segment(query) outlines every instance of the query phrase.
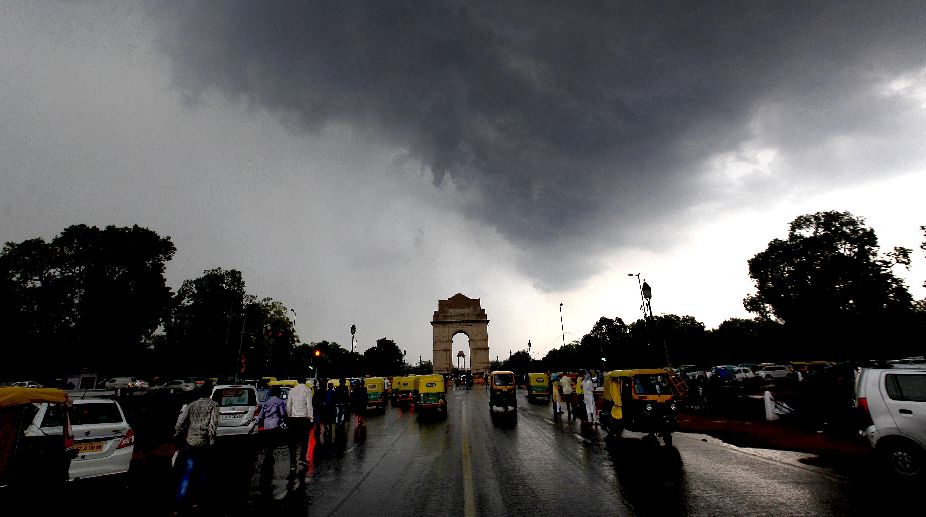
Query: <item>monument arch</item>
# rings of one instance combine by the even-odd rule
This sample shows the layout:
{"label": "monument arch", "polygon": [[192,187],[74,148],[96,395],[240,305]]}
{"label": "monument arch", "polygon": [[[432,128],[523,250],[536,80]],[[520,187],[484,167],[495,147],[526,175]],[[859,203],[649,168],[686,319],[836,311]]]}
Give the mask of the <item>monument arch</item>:
{"label": "monument arch", "polygon": [[452,341],[454,336],[461,333],[469,338],[469,358],[471,370],[474,374],[487,372],[490,366],[487,328],[489,322],[484,309],[481,308],[480,299],[471,299],[459,293],[448,299],[438,301],[438,310],[434,312],[431,323],[433,331],[433,372],[438,373],[449,373],[454,365],[452,354]]}

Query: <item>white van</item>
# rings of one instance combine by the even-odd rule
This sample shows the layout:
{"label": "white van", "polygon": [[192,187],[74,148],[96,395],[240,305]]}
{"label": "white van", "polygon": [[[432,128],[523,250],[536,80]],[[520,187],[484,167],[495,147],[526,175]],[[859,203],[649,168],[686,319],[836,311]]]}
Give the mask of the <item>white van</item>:
{"label": "white van", "polygon": [[926,402],[926,368],[861,369],[856,381],[856,405],[863,420],[861,434],[867,438],[872,446],[894,473],[905,478],[920,478],[926,475]]}

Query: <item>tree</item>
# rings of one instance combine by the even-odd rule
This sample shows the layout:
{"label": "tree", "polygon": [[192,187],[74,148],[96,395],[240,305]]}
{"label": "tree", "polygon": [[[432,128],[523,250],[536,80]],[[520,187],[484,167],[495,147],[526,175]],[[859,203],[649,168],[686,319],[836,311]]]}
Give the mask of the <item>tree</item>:
{"label": "tree", "polygon": [[394,341],[384,337],[377,340],[376,345],[366,350],[363,355],[364,371],[369,374],[385,376],[398,374],[403,371],[404,358],[401,350]]}
{"label": "tree", "polygon": [[800,216],[790,223],[787,239],[773,239],[766,249],[749,260],[749,273],[755,284],[757,292],[743,301],[746,309],[782,321],[791,340],[800,344],[799,349],[810,355],[823,354],[829,357],[860,355],[863,344],[879,341],[897,346],[903,331],[908,331],[913,308],[912,298],[901,280],[892,274],[891,267],[903,263],[905,255],[909,265],[909,250],[898,248],[881,258],[875,231],[865,226],[864,220],[846,212],[829,211]]}
{"label": "tree", "polygon": [[704,324],[689,315],[683,316],[672,314],[665,314],[638,320],[629,326],[630,343],[626,355],[619,359],[622,363],[616,366],[627,368],[665,367],[667,360],[666,355],[668,351],[670,361],[675,365],[698,361],[703,361],[705,330]]}
{"label": "tree", "polygon": [[[65,374],[67,368],[90,367],[105,372],[138,367],[149,337],[164,319],[170,305],[171,293],[164,276],[165,266],[176,250],[170,239],[138,226],[126,227],[108,226],[102,229],[85,225],[67,227],[49,243],[39,238],[17,243],[7,243],[0,254],[0,296],[3,300],[1,322],[16,352],[42,350],[46,352],[42,367],[43,373]],[[34,361],[21,362],[14,360],[5,362],[16,365],[22,374]]]}
{"label": "tree", "polygon": [[704,349],[700,360],[696,358],[689,362],[703,365],[712,364],[738,364],[742,362],[775,361],[784,361],[790,359],[797,350],[786,349],[788,341],[782,338],[782,324],[763,318],[750,319],[732,318],[723,322],[715,329],[707,332]]}

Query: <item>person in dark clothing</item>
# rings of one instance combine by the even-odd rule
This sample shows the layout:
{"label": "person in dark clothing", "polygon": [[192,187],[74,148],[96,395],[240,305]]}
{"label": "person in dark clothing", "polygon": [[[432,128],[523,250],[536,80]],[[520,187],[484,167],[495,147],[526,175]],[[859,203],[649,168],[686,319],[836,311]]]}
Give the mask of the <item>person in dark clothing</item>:
{"label": "person in dark clothing", "polygon": [[345,423],[349,408],[350,400],[350,395],[346,380],[346,378],[341,378],[339,384],[335,389],[335,393],[334,400],[337,413],[335,422],[337,426],[341,426]]}
{"label": "person in dark clothing", "polygon": [[364,425],[364,421],[366,413],[368,401],[368,393],[365,384],[360,380],[354,388],[351,394],[351,402],[352,410],[357,418],[357,423],[358,427]]}

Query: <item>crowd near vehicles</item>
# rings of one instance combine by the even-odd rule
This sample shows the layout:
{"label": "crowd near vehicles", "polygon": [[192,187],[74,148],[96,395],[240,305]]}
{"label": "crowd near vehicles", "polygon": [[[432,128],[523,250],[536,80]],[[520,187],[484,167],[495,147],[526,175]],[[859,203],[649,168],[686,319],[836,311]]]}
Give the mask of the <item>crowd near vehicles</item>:
{"label": "crowd near vehicles", "polygon": [[415,402],[415,406],[416,410],[443,412],[446,416],[446,396],[445,381],[443,376],[439,374],[432,374],[430,375],[422,375],[417,377],[418,390]]}
{"label": "crowd near vehicles", "polygon": [[245,435],[256,432],[259,409],[257,388],[253,385],[239,385],[217,385],[213,387],[211,397],[219,406],[219,417],[217,433],[218,437]]}
{"label": "crowd near vehicles", "polygon": [[489,373],[489,393],[490,391],[489,406],[490,412],[493,412],[495,407],[503,408],[506,413],[510,410],[516,410],[517,406],[516,395],[516,385],[515,374],[510,371],[494,371]]}
{"label": "crowd near vehicles", "polygon": [[677,425],[677,402],[670,383],[670,373],[664,369],[633,369],[607,372],[604,379],[604,402],[600,415],[600,423],[609,433],[619,437],[623,430],[645,433],[651,436],[660,436],[666,445],[670,446],[672,442],[672,433]]}
{"label": "crowd near vehicles", "polygon": [[530,373],[528,376],[528,382],[527,397],[528,401],[535,401],[542,400],[546,403],[549,403],[551,397],[549,376],[545,373]]}
{"label": "crowd near vehicles", "polygon": [[861,417],[861,433],[892,472],[903,478],[923,479],[926,475],[926,366],[906,368],[862,368],[856,379],[856,405]]}

